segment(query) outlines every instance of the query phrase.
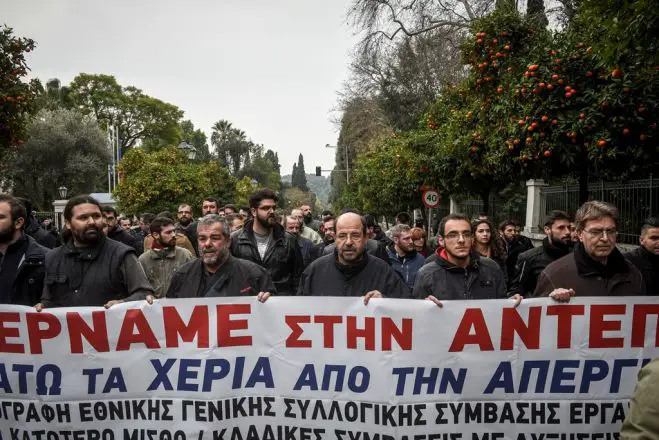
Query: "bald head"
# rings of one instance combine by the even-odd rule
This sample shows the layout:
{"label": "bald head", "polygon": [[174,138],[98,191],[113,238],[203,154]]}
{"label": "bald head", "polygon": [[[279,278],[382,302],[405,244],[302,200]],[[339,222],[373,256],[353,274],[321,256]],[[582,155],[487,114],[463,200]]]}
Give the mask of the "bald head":
{"label": "bald head", "polygon": [[338,217],[336,221],[336,236],[335,241],[339,262],[346,265],[354,264],[360,261],[364,252],[368,238],[366,234],[366,223],[360,215],[353,213],[345,213]]}

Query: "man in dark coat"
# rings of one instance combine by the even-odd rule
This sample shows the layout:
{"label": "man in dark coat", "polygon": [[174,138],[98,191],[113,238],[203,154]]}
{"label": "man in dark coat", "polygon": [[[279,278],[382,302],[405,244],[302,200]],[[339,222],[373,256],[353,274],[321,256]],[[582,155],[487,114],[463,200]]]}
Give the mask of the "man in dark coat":
{"label": "man in dark coat", "polygon": [[370,298],[377,297],[409,298],[409,290],[395,271],[387,264],[377,258],[373,258],[366,250],[367,236],[366,223],[359,214],[349,212],[341,215],[336,222],[335,250],[332,254],[323,256],[311,264],[303,273],[299,291],[299,295],[316,296],[362,296],[366,304]]}
{"label": "man in dark coat", "polygon": [[233,257],[229,250],[231,242],[230,227],[224,218],[211,214],[201,219],[198,223],[197,237],[201,257],[184,265],[175,272],[166,296],[172,298],[217,297],[242,296],[257,296],[259,301],[265,302],[271,294],[277,292],[267,271],[256,263]]}
{"label": "man in dark coat", "polygon": [[640,242],[640,246],[636,249],[625,254],[625,258],[634,264],[638,268],[642,275],[646,286],[646,294],[655,296],[659,295],[659,218],[653,217],[645,220],[641,229]]}
{"label": "man in dark coat", "polygon": [[45,260],[45,281],[41,301],[36,307],[38,311],[47,307],[102,306],[108,308],[117,303],[147,299],[150,303],[153,298],[153,290],[139,262],[134,249],[124,244],[107,238],[102,231],[105,224],[98,201],[87,195],[70,198],[64,209],[65,226],[71,232],[71,238],[63,245],[49,252]]}
{"label": "man in dark coat", "polygon": [[544,229],[546,236],[543,240],[542,245],[526,251],[519,255],[517,262],[516,274],[508,289],[509,295],[515,294],[519,294],[523,296],[529,296],[533,294],[540,274],[549,264],[571,252],[571,238],[570,219],[566,213],[562,211],[551,211],[545,220]]}
{"label": "man in dark coat", "polygon": [[53,249],[57,244],[57,237],[48,231],[41,227],[36,217],[32,213],[32,204],[28,199],[22,198],[16,198],[20,203],[24,205],[28,216],[25,218],[24,233],[30,236],[39,244],[49,249]]}
{"label": "man in dark coat", "polygon": [[144,250],[143,245],[134,235],[125,231],[118,223],[116,210],[110,206],[103,206],[101,210],[107,226],[107,236],[111,239],[120,242],[129,246],[135,250],[138,256],[142,254]]}
{"label": "man in dark coat", "polygon": [[558,301],[569,301],[572,296],[632,296],[645,294],[645,286],[640,272],[634,265],[628,262],[616,247],[617,227],[619,215],[617,208],[607,203],[598,201],[589,201],[580,207],[575,216],[575,221],[580,240],[574,251],[548,265],[539,277],[534,296],[539,297],[548,296]]}
{"label": "man in dark coat", "polygon": [[23,204],[10,195],[0,194],[0,304],[11,304],[32,306],[38,303],[43,289],[44,273],[44,260],[48,249],[40,245],[31,237],[24,233],[25,222],[28,214]]}
{"label": "man in dark coat", "polygon": [[303,268],[303,259],[295,240],[291,235],[286,233],[283,227],[276,222],[275,211],[278,198],[272,190],[266,189],[261,189],[252,194],[250,198],[250,209],[253,217],[246,222],[243,228],[232,234],[231,239],[231,252],[233,256],[254,262],[267,270],[276,288],[279,295],[294,295],[297,290],[300,275]]}
{"label": "man in dark coat", "polygon": [[[441,307],[441,300],[469,300],[502,299],[507,298],[504,278],[504,274],[497,263],[472,251],[473,235],[469,218],[460,214],[450,214],[441,220],[438,233],[443,237],[444,246],[435,259],[424,265],[418,272],[413,292],[415,298],[431,300]],[[522,298],[517,295],[513,297],[518,305]]]}
{"label": "man in dark coat", "polygon": [[295,238],[303,259],[303,264],[305,268],[318,257],[317,249],[318,249],[310,239],[303,237],[300,234],[303,223],[299,221],[298,217],[291,215],[284,217],[284,226],[287,232]]}

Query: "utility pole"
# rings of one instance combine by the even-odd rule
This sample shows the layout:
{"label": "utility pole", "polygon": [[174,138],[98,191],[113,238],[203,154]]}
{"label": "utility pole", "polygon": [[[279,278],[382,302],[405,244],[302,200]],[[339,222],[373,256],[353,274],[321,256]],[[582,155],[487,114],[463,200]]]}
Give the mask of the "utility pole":
{"label": "utility pole", "polygon": [[[349,186],[350,181],[349,180],[349,164],[348,147],[346,144],[345,149],[345,163],[346,169],[345,167],[346,175],[346,182]],[[326,144],[325,148],[339,148],[338,146],[334,146],[329,144]]]}

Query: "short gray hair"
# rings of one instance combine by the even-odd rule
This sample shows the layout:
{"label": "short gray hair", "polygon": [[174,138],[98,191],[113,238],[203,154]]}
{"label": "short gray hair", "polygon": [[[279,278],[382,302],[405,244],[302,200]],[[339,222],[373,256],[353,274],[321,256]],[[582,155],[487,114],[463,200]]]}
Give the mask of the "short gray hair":
{"label": "short gray hair", "polygon": [[215,214],[208,214],[199,220],[197,226],[197,233],[201,226],[211,226],[217,223],[221,225],[224,238],[229,238],[231,233],[230,230],[230,226],[227,221],[225,217]]}
{"label": "short gray hair", "polygon": [[400,237],[401,234],[408,232],[412,229],[411,228],[410,226],[406,224],[398,224],[391,228],[391,235],[392,239],[395,238]]}
{"label": "short gray hair", "polygon": [[577,230],[582,231],[585,227],[586,222],[593,220],[597,220],[606,217],[610,217],[616,225],[618,224],[620,217],[618,209],[614,205],[601,201],[587,201],[577,211],[575,215],[575,224]]}

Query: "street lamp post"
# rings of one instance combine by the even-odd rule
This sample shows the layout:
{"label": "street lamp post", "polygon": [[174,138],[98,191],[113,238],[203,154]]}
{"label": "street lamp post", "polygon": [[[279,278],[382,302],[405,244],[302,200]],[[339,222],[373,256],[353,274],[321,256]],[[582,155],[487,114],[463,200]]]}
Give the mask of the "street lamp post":
{"label": "street lamp post", "polygon": [[68,188],[64,186],[60,186],[58,189],[58,193],[60,197],[60,199],[64,200],[67,199],[68,192]]}
{"label": "street lamp post", "polygon": [[[349,186],[349,171],[348,152],[348,147],[346,144],[345,149],[345,164],[346,170],[345,168],[346,174],[346,182]],[[326,144],[325,148],[338,148],[338,146],[334,146],[329,144]]]}
{"label": "street lamp post", "polygon": [[68,189],[66,186],[61,186],[57,189],[60,200],[54,200],[53,205],[55,213],[55,226],[60,230],[62,229],[64,224],[63,219],[63,215],[64,209],[67,203]]}
{"label": "street lamp post", "polygon": [[195,160],[197,151],[196,148],[187,142],[183,141],[178,145],[178,149],[182,151],[187,157],[190,161],[191,161]]}

